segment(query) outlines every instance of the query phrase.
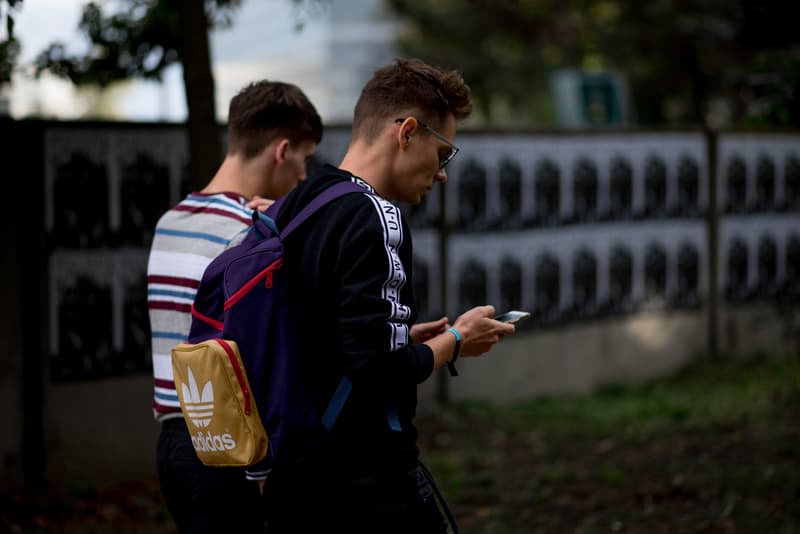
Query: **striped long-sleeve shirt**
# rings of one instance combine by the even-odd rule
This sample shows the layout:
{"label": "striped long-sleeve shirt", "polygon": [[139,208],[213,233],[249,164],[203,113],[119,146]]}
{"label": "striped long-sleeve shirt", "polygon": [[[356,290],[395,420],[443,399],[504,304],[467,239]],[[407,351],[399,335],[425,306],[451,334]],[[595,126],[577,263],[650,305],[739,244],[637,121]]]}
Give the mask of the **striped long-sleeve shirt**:
{"label": "striped long-sleeve shirt", "polygon": [[244,207],[245,198],[231,193],[206,194],[192,193],[163,215],[157,223],[147,269],[149,315],[152,334],[154,387],[153,410],[158,421],[182,416],[173,378],[171,359],[171,350],[176,344],[186,341],[191,323],[191,306],[204,271],[211,260],[223,251],[229,243],[251,224],[251,211]]}

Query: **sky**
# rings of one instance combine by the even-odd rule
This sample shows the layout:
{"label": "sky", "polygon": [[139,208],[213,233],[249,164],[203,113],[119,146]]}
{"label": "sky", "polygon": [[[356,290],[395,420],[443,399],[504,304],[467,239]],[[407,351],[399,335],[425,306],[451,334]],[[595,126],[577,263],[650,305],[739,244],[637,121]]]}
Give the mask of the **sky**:
{"label": "sky", "polygon": [[[285,79],[303,87],[325,118],[326,96],[313,84],[325,59],[330,9],[321,4],[309,11],[298,11],[289,0],[245,0],[233,16],[233,27],[212,32],[210,45],[217,89],[217,114],[221,121],[226,119],[228,100],[248,81],[262,78]],[[181,66],[173,66],[165,72],[163,83],[139,81],[122,83],[100,95],[96,90],[77,90],[68,82],[48,76],[35,80],[26,75],[17,76],[10,92],[12,117],[20,118],[34,114],[52,118],[73,119],[85,117],[90,108],[100,109],[106,118],[139,121],[183,121],[186,115]],[[29,63],[51,43],[59,41],[65,44],[68,51],[80,52],[86,49],[86,41],[77,29],[82,5],[88,0],[25,0],[15,18],[15,34],[22,43],[20,66]],[[296,30],[298,20],[306,21],[302,30]]]}

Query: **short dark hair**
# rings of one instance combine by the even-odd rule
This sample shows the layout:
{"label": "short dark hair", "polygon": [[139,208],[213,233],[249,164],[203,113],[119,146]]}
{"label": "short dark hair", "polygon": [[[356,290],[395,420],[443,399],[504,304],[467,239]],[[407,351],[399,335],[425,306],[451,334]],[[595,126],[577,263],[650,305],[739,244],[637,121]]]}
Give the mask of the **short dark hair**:
{"label": "short dark hair", "polygon": [[312,103],[298,87],[289,83],[264,80],[248,84],[230,102],[228,121],[228,154],[240,153],[247,159],[254,157],[263,151],[266,146],[276,138],[285,137],[293,143],[300,143],[307,140],[317,143],[321,140],[323,127],[320,117]]}
{"label": "short dark hair", "polygon": [[420,118],[440,127],[449,112],[458,120],[466,117],[473,111],[469,88],[458,71],[450,71],[429,65],[418,59],[397,59],[392,63],[378,69],[364,87],[355,106],[353,124],[353,135],[371,140],[380,132],[382,122],[400,112],[411,112],[421,114]]}

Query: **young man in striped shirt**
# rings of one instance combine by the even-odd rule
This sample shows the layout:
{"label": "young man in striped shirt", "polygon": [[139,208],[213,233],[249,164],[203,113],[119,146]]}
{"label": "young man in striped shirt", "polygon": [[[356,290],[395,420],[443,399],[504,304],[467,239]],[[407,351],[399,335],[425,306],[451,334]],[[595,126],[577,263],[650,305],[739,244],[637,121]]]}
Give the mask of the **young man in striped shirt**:
{"label": "young man in striped shirt", "polygon": [[313,154],[322,136],[321,120],[315,108],[301,90],[292,84],[261,81],[247,86],[232,99],[229,110],[227,154],[216,174],[202,191],[191,194],[163,215],[157,224],[148,262],[148,303],[152,336],[154,383],[153,411],[161,426],[157,454],[158,472],[165,501],[181,532],[263,532],[259,488],[255,482],[246,480],[244,469],[203,466],[196,455],[179,404],[172,373],[171,350],[176,344],[186,341],[191,321],[191,305],[206,266],[251,224],[251,210],[263,199],[276,199],[293,189],[306,175],[305,159]]}

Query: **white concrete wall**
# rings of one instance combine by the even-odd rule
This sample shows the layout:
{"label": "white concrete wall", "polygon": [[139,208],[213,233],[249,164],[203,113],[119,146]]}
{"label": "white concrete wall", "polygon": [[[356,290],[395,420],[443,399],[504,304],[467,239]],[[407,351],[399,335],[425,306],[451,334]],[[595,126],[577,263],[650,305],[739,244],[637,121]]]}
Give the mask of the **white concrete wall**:
{"label": "white concrete wall", "polygon": [[[448,378],[448,387],[453,401],[479,400],[495,403],[506,403],[561,393],[586,394],[610,384],[636,384],[664,376],[680,368],[703,354],[707,345],[706,319],[703,311],[656,311],[615,319],[600,320],[541,330],[525,330],[506,338],[489,353],[479,358],[463,358],[458,361],[459,377]],[[796,334],[800,321],[800,312],[794,319],[795,334],[792,338],[786,328],[790,318],[779,313],[776,307],[766,304],[751,304],[746,306],[726,307],[722,309],[720,348],[728,356],[734,357],[761,352],[779,355],[800,355],[800,341]],[[436,408],[437,377],[432,377],[420,389],[420,411],[425,412]],[[443,368],[436,372],[448,372]]]}
{"label": "white concrete wall", "polygon": [[156,474],[156,442],[159,428],[153,417],[150,407],[152,396],[152,377],[137,376],[93,381],[51,385],[46,401],[47,476],[53,480],[84,481],[103,483],[112,480],[133,480]]}

